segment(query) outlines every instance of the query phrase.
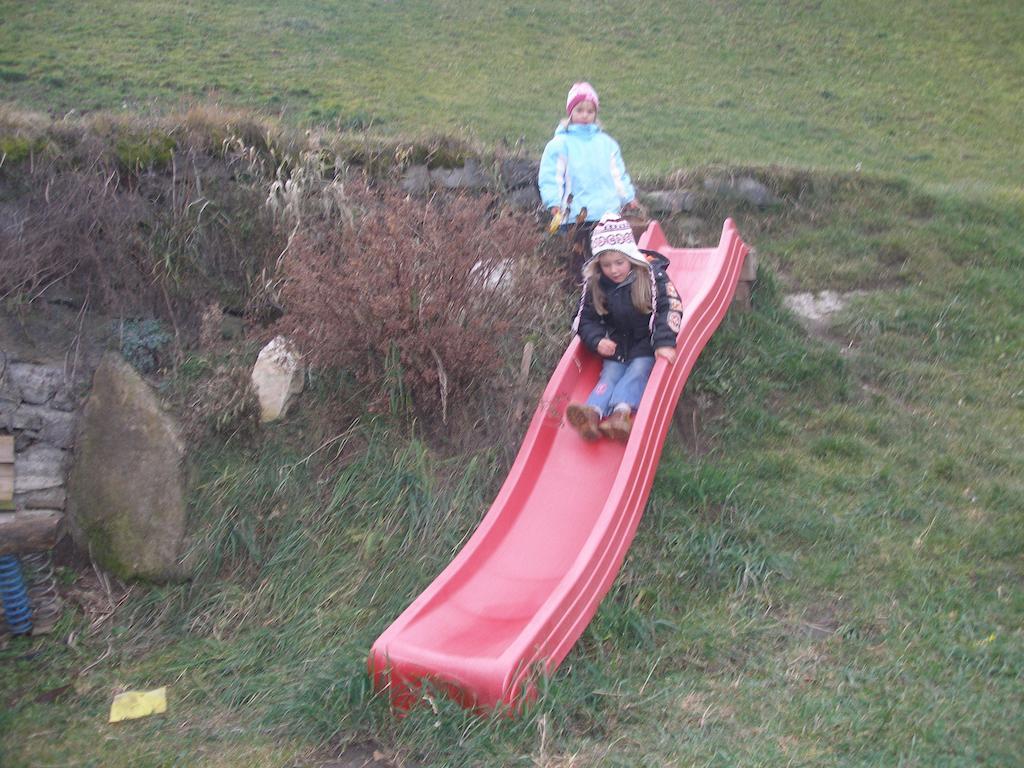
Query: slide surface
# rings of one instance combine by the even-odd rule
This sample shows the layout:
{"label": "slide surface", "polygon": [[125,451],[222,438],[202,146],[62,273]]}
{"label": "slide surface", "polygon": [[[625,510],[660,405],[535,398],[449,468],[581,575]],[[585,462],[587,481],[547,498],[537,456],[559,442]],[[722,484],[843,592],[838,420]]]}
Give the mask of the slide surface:
{"label": "slide surface", "polygon": [[586,444],[563,419],[567,403],[584,400],[597,380],[602,362],[574,338],[556,368],[534,414],[519,453],[497,497],[471,538],[448,566],[377,639],[370,652],[369,667],[377,690],[388,689],[394,707],[404,709],[415,703],[425,682],[468,707],[486,711],[500,705],[515,706],[531,694],[536,675],[552,673],[584,630],[618,573],[645,507],[674,410],[693,365],[730,305],[747,249],[731,220],[726,220],[718,248],[682,249],[670,247],[657,222],[652,222],[639,240],[640,247],[660,252],[671,260],[667,271],[683,298],[684,316],[677,344],[678,360],[671,366],[658,359],[646,389],[627,444],[603,440]]}

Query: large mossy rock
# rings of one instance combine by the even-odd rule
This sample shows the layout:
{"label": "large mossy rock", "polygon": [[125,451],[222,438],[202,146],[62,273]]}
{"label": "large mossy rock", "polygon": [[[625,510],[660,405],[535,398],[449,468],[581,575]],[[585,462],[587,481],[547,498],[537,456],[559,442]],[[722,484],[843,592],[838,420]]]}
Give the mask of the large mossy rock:
{"label": "large mossy rock", "polygon": [[178,561],[186,524],[184,445],[176,422],[164,410],[155,392],[119,355],[107,353],[95,373],[92,390],[81,415],[68,491],[69,527],[78,545],[88,552],[97,563],[119,577],[163,581],[182,577]]}

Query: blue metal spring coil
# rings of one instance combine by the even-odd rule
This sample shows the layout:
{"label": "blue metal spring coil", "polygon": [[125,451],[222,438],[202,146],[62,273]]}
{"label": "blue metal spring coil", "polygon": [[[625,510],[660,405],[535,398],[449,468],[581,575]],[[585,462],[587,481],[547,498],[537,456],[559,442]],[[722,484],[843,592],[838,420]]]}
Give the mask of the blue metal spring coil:
{"label": "blue metal spring coil", "polygon": [[0,556],[0,596],[8,628],[13,635],[28,634],[32,629],[32,612],[18,558],[13,555]]}

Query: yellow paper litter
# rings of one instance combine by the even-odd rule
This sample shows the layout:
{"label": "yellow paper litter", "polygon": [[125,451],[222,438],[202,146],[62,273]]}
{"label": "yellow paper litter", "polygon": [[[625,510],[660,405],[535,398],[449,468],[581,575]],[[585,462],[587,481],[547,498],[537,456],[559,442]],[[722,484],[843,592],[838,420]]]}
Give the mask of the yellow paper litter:
{"label": "yellow paper litter", "polygon": [[166,687],[161,687],[150,691],[129,691],[116,695],[112,703],[109,718],[110,723],[139,718],[166,712]]}

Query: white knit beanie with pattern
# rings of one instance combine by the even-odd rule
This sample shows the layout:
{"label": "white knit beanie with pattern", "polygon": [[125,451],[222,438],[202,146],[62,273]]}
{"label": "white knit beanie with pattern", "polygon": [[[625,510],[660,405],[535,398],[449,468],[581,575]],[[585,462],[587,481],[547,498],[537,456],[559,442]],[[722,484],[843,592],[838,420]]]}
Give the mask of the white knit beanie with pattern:
{"label": "white knit beanie with pattern", "polygon": [[609,250],[614,250],[622,253],[631,261],[649,269],[649,263],[639,250],[634,239],[631,224],[616,214],[606,213],[594,227],[590,237],[592,255],[596,258],[603,252]]}

